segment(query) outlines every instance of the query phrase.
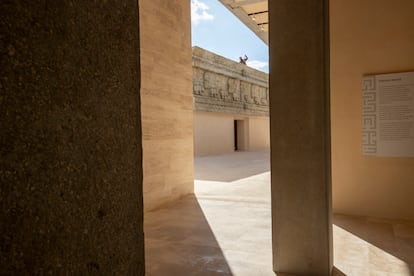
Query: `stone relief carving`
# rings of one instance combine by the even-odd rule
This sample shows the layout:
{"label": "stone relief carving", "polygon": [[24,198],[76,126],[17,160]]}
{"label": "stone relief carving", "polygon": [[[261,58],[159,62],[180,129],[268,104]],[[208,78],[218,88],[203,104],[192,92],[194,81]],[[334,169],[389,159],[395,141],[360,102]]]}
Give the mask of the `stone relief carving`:
{"label": "stone relief carving", "polygon": [[218,89],[218,92],[221,99],[230,101],[232,99],[229,97],[228,86],[228,79],[227,77],[220,74],[215,74],[216,81],[216,85]]}
{"label": "stone relief carving", "polygon": [[267,88],[260,86],[256,85],[252,85],[251,92],[252,90],[252,97],[255,104],[265,105],[268,103],[267,96]]}
{"label": "stone relief carving", "polygon": [[269,90],[268,88],[264,88],[264,95],[262,95],[261,100],[263,105],[269,105]]}
{"label": "stone relief carving", "polygon": [[204,89],[207,91],[208,95],[208,96],[218,98],[219,96],[218,88],[216,85],[216,80],[214,76],[214,73],[210,72],[206,71],[208,72],[204,72]]}
{"label": "stone relief carving", "polygon": [[196,95],[205,95],[204,90],[204,83],[203,78],[204,72],[202,69],[198,68],[193,68],[193,93]]}
{"label": "stone relief carving", "polygon": [[[193,63],[193,89],[195,110],[215,112],[225,112],[241,114],[248,114],[262,116],[268,116],[269,91],[267,86],[268,76],[264,73],[258,72],[250,68],[238,68],[239,64],[237,62],[225,61],[221,61],[216,65],[211,61],[214,59],[203,59],[202,53],[200,57],[197,56]],[[215,55],[214,62],[218,59],[226,59]]]}
{"label": "stone relief carving", "polygon": [[205,72],[204,73],[204,86],[203,84],[204,90],[208,92],[208,96],[225,100],[230,101],[232,100],[229,94],[227,81],[228,83],[228,78],[222,75],[207,71]]}
{"label": "stone relief carving", "polygon": [[244,81],[241,81],[241,91],[242,101],[250,104],[254,102],[253,98],[252,97],[251,90],[251,86],[253,86],[249,83]]}
{"label": "stone relief carving", "polygon": [[268,88],[233,78],[224,76],[223,75],[208,71],[204,71],[199,68],[194,68],[193,73],[193,91],[194,95],[206,96],[224,100],[227,101],[239,101],[251,104],[264,105],[268,105]]}
{"label": "stone relief carving", "polygon": [[229,78],[228,81],[228,90],[229,94],[232,99],[232,100],[236,101],[240,101],[240,80],[235,79],[233,78]]}

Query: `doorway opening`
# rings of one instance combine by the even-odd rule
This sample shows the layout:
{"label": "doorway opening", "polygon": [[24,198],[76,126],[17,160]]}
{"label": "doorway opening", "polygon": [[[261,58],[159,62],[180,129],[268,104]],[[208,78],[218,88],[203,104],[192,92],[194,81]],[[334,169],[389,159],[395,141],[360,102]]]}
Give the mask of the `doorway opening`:
{"label": "doorway opening", "polygon": [[246,147],[246,139],[247,141],[246,132],[246,121],[244,120],[234,120],[234,151],[243,151],[247,150]]}
{"label": "doorway opening", "polygon": [[234,151],[238,151],[238,127],[237,129],[238,121],[236,120],[234,120]]}

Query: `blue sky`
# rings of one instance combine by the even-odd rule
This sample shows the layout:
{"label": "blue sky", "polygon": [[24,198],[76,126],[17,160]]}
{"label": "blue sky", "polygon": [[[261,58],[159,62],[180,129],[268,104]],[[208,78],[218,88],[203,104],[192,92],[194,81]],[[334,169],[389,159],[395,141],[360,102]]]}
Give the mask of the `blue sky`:
{"label": "blue sky", "polygon": [[263,42],[249,29],[217,0],[191,0],[192,32],[192,45],[197,46],[238,62],[240,56],[248,55],[248,59],[247,65],[268,73],[268,46]]}

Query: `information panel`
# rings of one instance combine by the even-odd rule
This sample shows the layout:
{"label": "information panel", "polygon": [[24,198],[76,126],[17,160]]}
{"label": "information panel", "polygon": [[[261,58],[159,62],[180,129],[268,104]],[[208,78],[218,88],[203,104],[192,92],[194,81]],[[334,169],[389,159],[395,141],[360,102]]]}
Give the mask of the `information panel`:
{"label": "information panel", "polygon": [[405,72],[403,73],[372,75],[365,76],[362,81],[362,106],[363,128],[362,136],[363,142],[363,154],[366,155],[390,157],[414,157],[414,72]]}

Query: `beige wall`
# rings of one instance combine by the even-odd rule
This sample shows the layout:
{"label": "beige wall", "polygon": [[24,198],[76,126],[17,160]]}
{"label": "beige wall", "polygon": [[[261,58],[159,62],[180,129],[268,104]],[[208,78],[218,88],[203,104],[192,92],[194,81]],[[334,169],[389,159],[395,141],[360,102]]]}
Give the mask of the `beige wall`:
{"label": "beige wall", "polygon": [[256,150],[269,149],[270,147],[270,139],[269,118],[267,117],[251,117],[249,120],[249,149],[252,150]]}
{"label": "beige wall", "polygon": [[249,143],[250,139],[249,132],[249,119],[247,118],[238,118],[237,121],[237,134],[236,133],[233,135],[237,135],[237,147],[237,151],[247,151],[249,148]]}
{"label": "beige wall", "polygon": [[234,120],[243,120],[242,124],[237,125],[239,133],[238,140],[239,149],[244,151],[249,151],[269,149],[270,145],[269,142],[270,138],[269,129],[269,121],[268,117],[241,116],[222,113],[200,112],[194,112],[194,152],[196,156],[215,155],[234,152]]}
{"label": "beige wall", "polygon": [[143,143],[144,191],[144,210],[150,210],[189,193],[193,192],[193,114],[192,107],[193,103],[192,94],[192,58],[190,20],[190,1],[172,0],[140,0],[141,74],[142,125]]}
{"label": "beige wall", "polygon": [[215,155],[226,153],[234,152],[234,120],[233,116],[224,114],[220,115],[214,113],[200,112],[194,112],[194,152],[196,156]]}
{"label": "beige wall", "polygon": [[361,121],[361,79],[364,74],[397,72],[414,70],[414,21],[413,17],[414,1],[410,0],[331,0],[331,100],[332,134],[333,204],[334,212],[389,218],[414,219],[414,206],[413,202],[414,188],[414,158],[396,158],[368,157],[362,155]]}

